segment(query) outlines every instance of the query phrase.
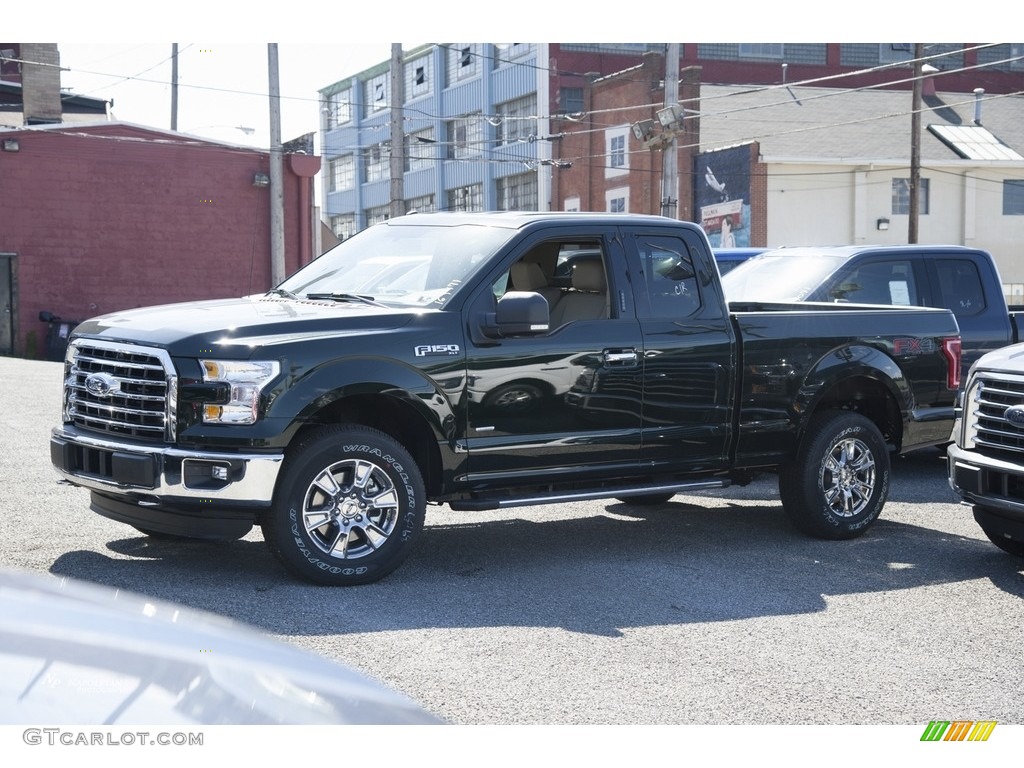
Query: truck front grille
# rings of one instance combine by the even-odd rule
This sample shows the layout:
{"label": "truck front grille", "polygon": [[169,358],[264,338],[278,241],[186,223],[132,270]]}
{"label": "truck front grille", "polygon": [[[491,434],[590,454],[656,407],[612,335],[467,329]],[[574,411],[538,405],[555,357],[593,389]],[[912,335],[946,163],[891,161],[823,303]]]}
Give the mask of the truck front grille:
{"label": "truck front grille", "polygon": [[73,423],[81,429],[113,436],[127,437],[149,441],[173,441],[176,404],[176,377],[169,357],[164,350],[122,343],[77,339],[70,342],[65,367],[65,420]]}
{"label": "truck front grille", "polygon": [[976,377],[977,381],[972,383],[972,391],[968,393],[967,411],[966,416],[972,423],[975,433],[975,445],[980,452],[997,457],[1011,455],[1017,457],[1024,452],[1024,424],[1017,425],[1007,417],[1007,410],[1015,406],[1024,406],[1024,376],[983,372]]}

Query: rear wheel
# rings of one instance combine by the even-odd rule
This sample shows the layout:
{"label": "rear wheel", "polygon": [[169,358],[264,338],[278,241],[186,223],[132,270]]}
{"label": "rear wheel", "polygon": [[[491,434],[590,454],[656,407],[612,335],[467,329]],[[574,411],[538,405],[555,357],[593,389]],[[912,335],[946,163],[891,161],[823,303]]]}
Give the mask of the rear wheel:
{"label": "rear wheel", "polygon": [[319,429],[302,440],[285,462],[273,506],[261,523],[268,547],[290,572],[310,582],[328,585],[353,585],[374,582],[395,570],[407,557],[424,524],[425,493],[418,467],[405,449],[388,435],[367,427],[338,425]]}
{"label": "rear wheel", "polygon": [[796,527],[807,534],[823,539],[850,539],[862,535],[877,519],[887,498],[890,468],[888,450],[879,430],[870,420],[859,414],[846,411],[829,411],[815,418],[810,425],[794,461],[780,469],[779,484],[780,496],[787,515]]}

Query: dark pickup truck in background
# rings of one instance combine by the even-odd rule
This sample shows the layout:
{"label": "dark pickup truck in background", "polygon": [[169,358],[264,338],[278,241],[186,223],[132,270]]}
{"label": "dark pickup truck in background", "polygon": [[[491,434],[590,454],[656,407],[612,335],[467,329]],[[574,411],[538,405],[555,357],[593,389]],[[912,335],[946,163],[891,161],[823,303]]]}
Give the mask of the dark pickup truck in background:
{"label": "dark pickup truck in background", "polygon": [[962,340],[962,375],[965,379],[970,366],[985,353],[1020,341],[1021,308],[1007,306],[998,269],[991,254],[983,250],[960,246],[914,245],[875,246],[788,247],[771,250],[745,261],[723,276],[723,285],[728,301],[801,301],[930,306],[950,309],[957,318]]}
{"label": "dark pickup truck in background", "polygon": [[650,215],[508,213],[414,214],[373,226],[342,243],[264,295],[116,312],[84,322],[72,333],[66,360],[63,420],[51,435],[51,460],[64,479],[91,490],[92,509],[155,537],[238,538],[259,524],[270,548],[291,573],[316,583],[344,585],[374,582],[404,561],[424,523],[428,502],[468,511],[610,497],[636,504],[660,503],[678,492],[725,486],[764,471],[778,472],[781,502],[796,528],[830,540],[863,534],[879,515],[889,490],[889,453],[947,442],[960,367],[957,322],[947,309],[744,303],[727,306],[709,243],[698,225]]}

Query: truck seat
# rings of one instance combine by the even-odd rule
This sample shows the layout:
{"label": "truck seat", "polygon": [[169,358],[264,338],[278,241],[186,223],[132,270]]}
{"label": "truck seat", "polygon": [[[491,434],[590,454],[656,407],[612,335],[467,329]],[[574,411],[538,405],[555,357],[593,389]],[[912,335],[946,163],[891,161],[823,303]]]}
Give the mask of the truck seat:
{"label": "truck seat", "polygon": [[575,265],[572,275],[572,289],[566,293],[552,311],[550,321],[550,327],[554,328],[574,320],[603,319],[608,317],[605,275],[602,262],[598,260],[581,262]]}

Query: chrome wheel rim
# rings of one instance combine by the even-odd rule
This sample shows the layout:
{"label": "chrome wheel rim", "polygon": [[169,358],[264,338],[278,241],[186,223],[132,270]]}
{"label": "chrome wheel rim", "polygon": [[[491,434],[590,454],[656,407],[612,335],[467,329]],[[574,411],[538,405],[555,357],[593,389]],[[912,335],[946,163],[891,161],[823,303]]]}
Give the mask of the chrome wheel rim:
{"label": "chrome wheel rim", "polygon": [[358,559],[374,553],[384,545],[395,530],[399,514],[398,496],[394,483],[384,470],[372,462],[361,460],[345,460],[326,467],[311,482],[304,495],[302,515],[304,528],[312,544],[330,557],[345,560]]}
{"label": "chrome wheel rim", "polygon": [[872,452],[864,442],[855,438],[846,438],[836,443],[822,465],[820,483],[824,493],[825,503],[834,514],[841,517],[854,517],[860,514],[867,508],[875,487],[875,463]]}

